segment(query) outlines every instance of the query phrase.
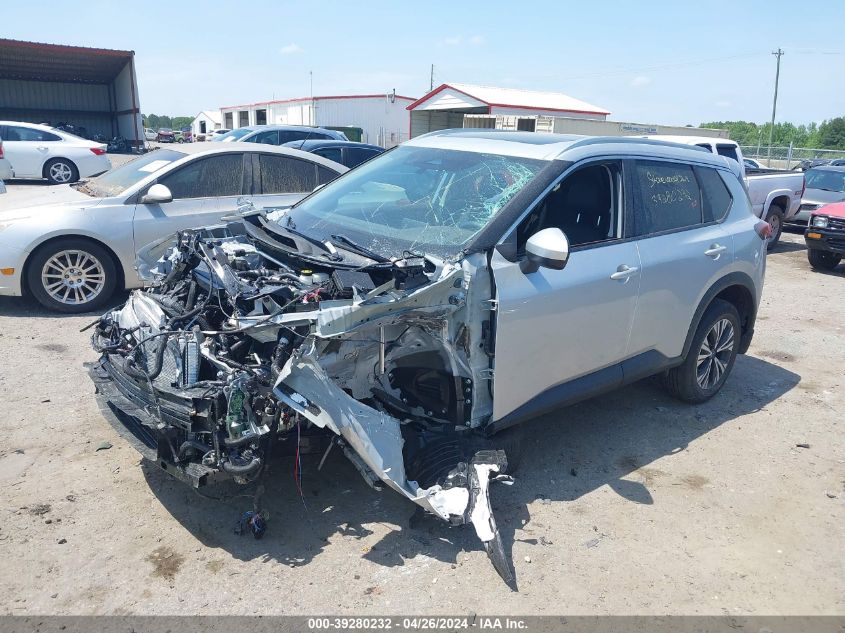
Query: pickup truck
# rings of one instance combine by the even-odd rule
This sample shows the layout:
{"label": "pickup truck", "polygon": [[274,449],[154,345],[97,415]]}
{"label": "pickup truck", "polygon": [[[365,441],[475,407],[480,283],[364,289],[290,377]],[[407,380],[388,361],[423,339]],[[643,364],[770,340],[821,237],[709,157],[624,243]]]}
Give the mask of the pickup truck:
{"label": "pickup truck", "polygon": [[764,168],[749,169],[744,161],[741,149],[735,141],[722,138],[687,136],[653,135],[645,137],[700,147],[712,153],[727,157],[738,162],[751,201],[754,214],[769,223],[773,230],[768,244],[770,251],[780,239],[784,222],[790,220],[799,212],[805,185],[803,173],[794,171]]}

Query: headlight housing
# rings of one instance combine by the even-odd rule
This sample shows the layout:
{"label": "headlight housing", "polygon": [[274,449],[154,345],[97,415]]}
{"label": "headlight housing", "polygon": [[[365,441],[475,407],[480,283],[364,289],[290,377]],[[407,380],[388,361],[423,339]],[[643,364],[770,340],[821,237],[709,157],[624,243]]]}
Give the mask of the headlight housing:
{"label": "headlight housing", "polygon": [[813,216],[811,224],[812,226],[818,228],[827,228],[829,220],[827,216]]}

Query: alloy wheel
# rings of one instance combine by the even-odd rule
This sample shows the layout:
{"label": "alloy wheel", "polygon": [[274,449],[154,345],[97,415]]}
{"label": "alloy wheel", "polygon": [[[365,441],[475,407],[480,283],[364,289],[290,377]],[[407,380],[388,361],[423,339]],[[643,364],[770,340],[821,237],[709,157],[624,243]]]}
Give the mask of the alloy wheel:
{"label": "alloy wheel", "polygon": [[50,176],[53,181],[61,183],[69,182],[72,177],[72,170],[68,164],[61,162],[56,162],[50,166],[49,171]]}
{"label": "alloy wheel", "polygon": [[727,369],[735,343],[735,334],[734,327],[730,320],[723,318],[715,322],[704,338],[698,354],[696,369],[696,377],[699,387],[708,391],[718,384]]}
{"label": "alloy wheel", "polygon": [[90,302],[99,295],[105,284],[105,273],[102,263],[91,254],[80,250],[64,250],[56,253],[47,260],[42,268],[41,279],[44,289],[52,299],[63,304],[78,305]]}

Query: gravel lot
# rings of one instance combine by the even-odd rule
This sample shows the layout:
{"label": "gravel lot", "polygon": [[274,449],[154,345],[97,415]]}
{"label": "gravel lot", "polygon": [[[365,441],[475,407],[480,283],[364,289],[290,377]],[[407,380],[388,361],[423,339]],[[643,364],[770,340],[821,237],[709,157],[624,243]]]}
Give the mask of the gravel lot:
{"label": "gravel lot", "polygon": [[[239,514],[252,506],[248,491],[230,488],[208,489],[206,499],[139,460],[99,413],[82,363],[96,359],[86,334],[78,331],[96,315],[67,317],[45,312],[28,300],[0,298],[0,558],[0,612],[7,614],[294,614],[330,613],[551,614],[845,614],[845,453],[843,449],[845,265],[829,275],[810,271],[801,235],[792,234],[772,254],[754,342],[747,356],[740,357],[722,394],[703,406],[691,407],[669,399],[651,380],[536,420],[527,425],[532,438],[514,487],[495,486],[492,499],[507,548],[512,552],[519,591],[513,593],[500,581],[470,528],[450,528],[432,518],[409,528],[413,506],[393,492],[372,492],[337,450],[319,472],[316,458],[305,459],[303,499],[295,492],[291,461],[281,461],[269,476],[265,501],[272,516],[263,541],[232,533]],[[44,184],[11,183],[0,210],[51,192]]]}

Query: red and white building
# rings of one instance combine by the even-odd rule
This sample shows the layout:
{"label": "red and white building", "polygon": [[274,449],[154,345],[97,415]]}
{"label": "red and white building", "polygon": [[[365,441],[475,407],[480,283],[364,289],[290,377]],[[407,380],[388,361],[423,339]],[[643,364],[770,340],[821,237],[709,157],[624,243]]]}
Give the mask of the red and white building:
{"label": "red and white building", "polygon": [[543,92],[481,86],[458,83],[443,84],[407,106],[410,116],[410,136],[414,137],[429,132],[443,129],[471,127],[531,131],[554,131],[554,119],[563,118],[605,121],[610,112],[604,109],[561,93]]}
{"label": "red and white building", "polygon": [[389,93],[381,94],[319,96],[268,101],[220,108],[223,128],[233,129],[250,125],[276,124],[309,125],[324,127],[348,127],[361,129],[361,141],[389,148],[407,140],[410,127],[410,113],[407,109],[408,104],[415,102],[414,98]]}

